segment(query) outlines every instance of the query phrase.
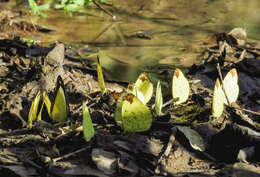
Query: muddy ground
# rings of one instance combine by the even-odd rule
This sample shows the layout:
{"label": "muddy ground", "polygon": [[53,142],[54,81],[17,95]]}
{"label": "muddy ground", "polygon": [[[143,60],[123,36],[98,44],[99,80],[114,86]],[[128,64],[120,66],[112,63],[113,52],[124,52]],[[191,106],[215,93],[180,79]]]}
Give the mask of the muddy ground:
{"label": "muddy ground", "polygon": [[[0,176],[47,176],[52,177],[71,176],[137,176],[141,177],[150,176],[215,177],[223,176],[242,177],[246,176],[255,177],[260,176],[260,50],[260,44],[245,37],[243,32],[239,31],[239,35],[223,33],[216,34],[204,40],[205,51],[201,54],[203,61],[189,68],[186,74],[190,82],[191,88],[190,98],[186,103],[179,106],[168,104],[163,108],[163,115],[159,117],[155,116],[150,130],[142,133],[125,133],[115,124],[114,113],[116,108],[117,94],[123,91],[127,87],[127,83],[119,83],[111,81],[106,81],[106,86],[111,92],[102,96],[99,92],[93,92],[99,88],[97,80],[96,68],[91,64],[74,58],[78,53],[60,41],[45,48],[39,44],[28,44],[20,39],[21,34],[41,29],[14,19],[17,14],[7,13],[1,16],[0,56]],[[70,109],[68,121],[61,123],[54,122],[48,116],[46,107],[43,111],[42,120],[34,123],[32,128],[27,128],[27,119],[31,103],[37,92],[44,88],[51,97],[55,89],[58,74],[63,79]],[[224,114],[220,119],[212,119],[211,114],[211,109],[213,90],[216,78],[220,76],[217,69],[218,63],[224,76],[232,68],[236,68],[239,76],[240,96],[235,107],[226,107]],[[87,102],[93,121],[95,129],[95,137],[88,143],[84,140],[81,128],[82,116],[81,105],[83,101]],[[191,145],[190,140],[182,132],[183,127],[193,129],[201,135],[205,144],[205,150],[198,149]],[[171,97],[170,92],[164,91],[164,102],[170,101]],[[153,99],[147,104],[151,109],[154,103]],[[168,88],[162,88],[170,91],[170,83]]]}

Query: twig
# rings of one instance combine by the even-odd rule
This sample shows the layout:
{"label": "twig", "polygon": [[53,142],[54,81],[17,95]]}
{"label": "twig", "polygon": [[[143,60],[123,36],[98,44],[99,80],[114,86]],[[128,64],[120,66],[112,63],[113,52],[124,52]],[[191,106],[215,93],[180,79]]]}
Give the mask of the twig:
{"label": "twig", "polygon": [[53,158],[53,162],[57,162],[58,161],[69,157],[81,152],[86,150],[91,146],[87,146],[87,147],[82,148],[73,152],[67,154],[63,156],[58,157],[54,159]]}
{"label": "twig", "polygon": [[173,144],[175,140],[175,133],[172,133],[170,136],[169,141],[167,145],[167,147],[163,155],[166,157],[168,157],[172,148]]}
{"label": "twig", "polygon": [[110,12],[105,9],[99,4],[95,1],[97,0],[93,0],[93,3],[100,9],[110,16],[111,16],[114,21],[118,21],[121,19],[118,18]]}
{"label": "twig", "polygon": [[219,63],[217,63],[217,68],[220,79],[221,85],[223,91],[228,104],[229,105],[231,105],[227,96],[223,83],[223,78],[220,67]]}
{"label": "twig", "polygon": [[100,37],[101,36],[109,29],[113,26],[114,22],[110,23],[106,28],[105,26],[104,30],[101,31],[97,36],[91,43],[93,43],[97,41]]}
{"label": "twig", "polygon": [[0,137],[12,136],[24,134],[28,133],[33,130],[29,129],[31,128],[22,128],[24,129],[19,129],[4,133],[0,134]]}
{"label": "twig", "polygon": [[158,159],[156,168],[155,169],[155,173],[158,174],[160,173],[159,165],[161,164],[164,159],[168,157],[170,153],[172,148],[175,141],[175,137],[176,131],[175,129],[172,129],[172,132],[169,138],[169,139],[166,149],[159,159]]}
{"label": "twig", "polygon": [[162,105],[162,108],[167,106],[174,102],[176,100],[172,99],[168,101]]}
{"label": "twig", "polygon": [[58,141],[66,137],[71,136],[74,134],[76,134],[82,131],[83,131],[83,126],[80,126],[75,129],[67,133],[63,134],[60,135],[55,138],[54,141]]}
{"label": "twig", "polygon": [[260,113],[258,112],[253,111],[243,108],[235,106],[231,106],[233,105],[229,106],[235,109],[243,111],[249,113],[260,116]]}
{"label": "twig", "polygon": [[[171,104],[171,103],[175,101],[176,100],[172,99],[168,101],[162,105],[162,108],[167,106]],[[153,110],[155,108],[155,104],[153,104],[152,107]]]}

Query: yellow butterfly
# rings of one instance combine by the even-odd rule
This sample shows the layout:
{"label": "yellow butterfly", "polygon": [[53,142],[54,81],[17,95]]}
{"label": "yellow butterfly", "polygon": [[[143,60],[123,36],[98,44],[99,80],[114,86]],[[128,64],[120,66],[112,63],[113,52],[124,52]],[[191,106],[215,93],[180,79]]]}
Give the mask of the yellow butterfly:
{"label": "yellow butterfly", "polygon": [[153,85],[150,81],[146,73],[141,73],[135,83],[130,83],[128,86],[128,92],[133,94],[144,104],[146,104],[152,98],[153,92]]}
{"label": "yellow butterfly", "polygon": [[161,115],[161,111],[163,103],[163,100],[161,88],[160,79],[157,83],[156,95],[155,102],[155,109],[156,115],[160,116]]}
{"label": "yellow butterfly", "polygon": [[216,82],[214,89],[213,96],[212,113],[213,117],[219,118],[222,114],[224,110],[224,98],[223,91],[221,87],[221,85],[219,81],[219,79],[217,79]]}
{"label": "yellow butterfly", "polygon": [[148,107],[144,104],[134,95],[130,93],[128,93],[128,94],[124,96],[122,104],[121,111],[122,126],[125,132],[142,132],[147,130],[151,127],[152,121],[152,115]]}
{"label": "yellow butterfly", "polygon": [[178,104],[184,103],[183,102],[187,101],[188,97],[189,97],[189,93],[190,89],[189,83],[187,79],[184,75],[180,69],[176,69],[173,76],[172,83],[172,93],[173,99],[179,99],[175,102],[176,106]]}
{"label": "yellow butterfly", "polygon": [[239,94],[239,90],[238,79],[237,70],[234,68],[228,72],[223,81],[223,88],[225,91],[226,95],[228,99],[228,102],[225,96],[224,97],[224,102],[227,106],[229,102],[230,104],[237,101],[237,99]]}

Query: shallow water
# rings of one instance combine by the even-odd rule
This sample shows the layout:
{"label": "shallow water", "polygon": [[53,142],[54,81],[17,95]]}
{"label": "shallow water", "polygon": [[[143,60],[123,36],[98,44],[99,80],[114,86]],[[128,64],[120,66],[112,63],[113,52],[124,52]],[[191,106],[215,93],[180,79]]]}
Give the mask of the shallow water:
{"label": "shallow water", "polygon": [[[95,7],[75,14],[71,17],[62,11],[49,11],[45,13],[49,16],[45,19],[32,19],[40,25],[56,30],[56,33],[40,36],[41,41],[52,42],[59,40],[78,48],[84,46],[101,51],[101,62],[111,79],[125,81],[134,81],[141,71],[147,71],[158,75],[161,69],[171,70],[172,66],[189,66],[198,60],[200,60],[201,44],[205,38],[215,33],[222,32],[227,32],[236,27],[242,27],[246,29],[249,38],[257,40],[260,40],[260,4],[259,0],[198,0],[194,1],[186,0],[136,0],[126,1],[114,0],[111,7],[103,6],[115,15],[120,18],[120,22],[113,22],[109,16]],[[140,38],[136,36],[141,32],[151,39]],[[86,57],[91,54],[86,52],[81,55]]]}

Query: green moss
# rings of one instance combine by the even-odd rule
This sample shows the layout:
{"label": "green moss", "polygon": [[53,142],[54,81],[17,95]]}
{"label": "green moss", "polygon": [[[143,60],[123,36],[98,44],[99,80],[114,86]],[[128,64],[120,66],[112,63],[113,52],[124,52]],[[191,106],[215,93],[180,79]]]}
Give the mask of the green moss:
{"label": "green moss", "polygon": [[178,123],[191,123],[198,120],[203,121],[204,119],[204,121],[208,120],[208,116],[205,115],[205,112],[208,112],[208,109],[201,106],[202,105],[196,104],[192,104],[188,105],[181,105],[177,107],[176,106],[171,109],[170,111],[171,117],[172,117],[171,122]]}

